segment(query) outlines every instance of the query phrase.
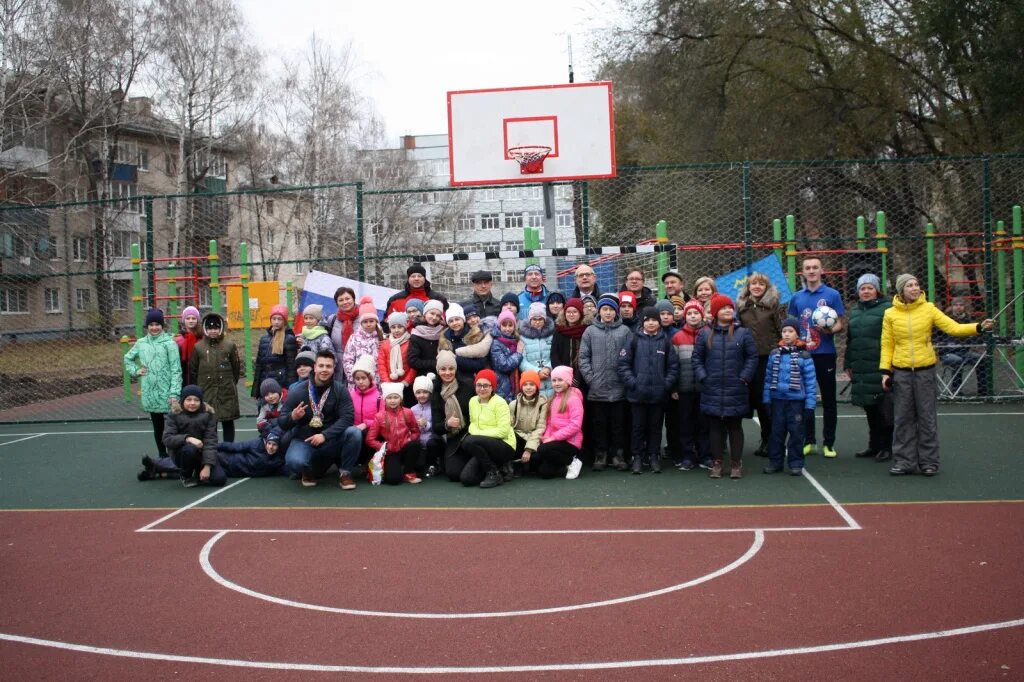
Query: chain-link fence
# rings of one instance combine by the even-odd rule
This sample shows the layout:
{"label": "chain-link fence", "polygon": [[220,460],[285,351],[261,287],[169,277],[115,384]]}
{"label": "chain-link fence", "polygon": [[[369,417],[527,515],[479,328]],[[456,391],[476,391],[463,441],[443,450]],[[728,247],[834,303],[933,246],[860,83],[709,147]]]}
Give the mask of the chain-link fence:
{"label": "chain-link fence", "polygon": [[[854,305],[856,277],[870,270],[889,282],[903,271],[919,274],[930,298],[946,309],[957,301],[977,320],[1009,304],[991,341],[967,346],[972,362],[965,369],[943,371],[953,386],[945,396],[1020,397],[1024,357],[1013,343],[1024,335],[1024,312],[1020,298],[1024,248],[1019,208],[1024,192],[1024,155],[977,158],[875,161],[757,162],[622,168],[613,180],[554,184],[547,198],[541,184],[450,189],[435,177],[437,187],[391,187],[382,179],[307,187],[273,186],[204,194],[136,196],[35,206],[0,206],[0,383],[0,421],[140,418],[136,387],[126,387],[120,357],[140,333],[144,307],[164,308],[173,334],[185,305],[228,312],[240,307],[243,286],[250,300],[294,303],[308,272],[315,270],[400,289],[410,260],[425,261],[433,286],[455,301],[469,298],[473,270],[491,270],[495,295],[521,290],[525,265],[536,261],[546,268],[548,288],[571,292],[576,264],[592,264],[601,290],[622,290],[628,271],[641,270],[647,286],[657,292],[662,271],[673,267],[682,273],[689,289],[699,276],[739,280],[750,270],[775,265],[779,279],[794,289],[801,255],[821,255],[828,280]],[[251,347],[254,337],[242,338],[238,316],[230,321],[240,347]]]}

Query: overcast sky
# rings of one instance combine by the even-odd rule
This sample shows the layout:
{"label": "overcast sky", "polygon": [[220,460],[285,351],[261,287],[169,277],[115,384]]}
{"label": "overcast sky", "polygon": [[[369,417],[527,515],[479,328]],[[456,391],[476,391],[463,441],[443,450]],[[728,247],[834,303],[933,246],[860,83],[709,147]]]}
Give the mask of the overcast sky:
{"label": "overcast sky", "polygon": [[275,53],[300,53],[313,33],[339,47],[351,41],[359,65],[358,78],[387,126],[389,145],[397,145],[399,135],[447,133],[446,93],[450,90],[548,84],[568,82],[567,36],[571,34],[576,83],[593,79],[594,63],[587,46],[593,30],[608,26],[608,0],[519,0],[511,2],[448,0],[431,3],[396,0],[237,0],[254,34],[254,42],[263,49],[271,66]]}

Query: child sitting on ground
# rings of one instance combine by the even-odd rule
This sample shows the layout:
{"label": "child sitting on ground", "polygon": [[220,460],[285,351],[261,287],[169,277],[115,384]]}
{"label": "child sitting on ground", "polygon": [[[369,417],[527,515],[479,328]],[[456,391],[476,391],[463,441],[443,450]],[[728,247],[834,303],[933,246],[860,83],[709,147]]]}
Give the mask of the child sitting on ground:
{"label": "child sitting on ground", "polygon": [[431,477],[437,475],[443,465],[442,459],[445,445],[443,437],[436,434],[432,428],[434,423],[443,421],[443,413],[438,404],[431,400],[434,387],[435,374],[429,372],[427,375],[415,378],[413,385],[413,390],[416,403],[410,408],[415,418],[420,432],[419,441],[421,450],[418,459],[418,466],[425,466],[425,477]]}
{"label": "child sitting on ground", "polygon": [[[778,346],[769,353],[763,392],[763,403],[771,406],[771,432],[768,451],[769,463],[762,471],[767,474],[781,472],[787,463],[790,475],[801,475],[804,465],[803,445],[805,436],[804,415],[814,411],[816,404],[816,376],[814,362],[803,341],[799,338],[800,320],[791,316],[783,322],[781,330],[782,336]],[[788,449],[788,462],[783,461]]]}
{"label": "child sitting on ground", "polygon": [[547,415],[547,398],[540,394],[541,379],[536,371],[528,370],[519,376],[520,392],[509,406],[511,421],[516,438],[516,453],[522,466],[515,471],[518,476],[529,471],[529,462],[539,446],[541,437],[545,430]]}
{"label": "child sitting on ground", "polygon": [[313,368],[315,364],[315,353],[308,351],[301,351],[296,355],[295,368],[297,377],[297,381],[288,387],[289,392],[293,390],[300,384],[308,379],[312,373]]}
{"label": "child sitting on ground", "polygon": [[419,429],[412,411],[402,405],[404,386],[400,383],[386,382],[381,384],[381,392],[384,398],[384,406],[376,415],[366,435],[366,444],[376,451],[386,444],[386,451],[383,464],[383,482],[392,485],[397,485],[404,481],[414,484],[420,483],[421,479],[415,474],[420,452]]}
{"label": "child sitting on ground", "polygon": [[203,402],[203,390],[197,385],[188,385],[181,390],[180,405],[173,409],[165,426],[163,438],[165,446],[179,468],[182,485],[187,488],[202,484],[214,486],[224,486],[227,474],[217,461],[217,418],[212,407]]}
{"label": "child sitting on ground", "polygon": [[259,438],[235,443],[222,443],[217,446],[217,460],[228,477],[236,478],[278,476],[284,473],[284,458],[279,449],[283,430],[275,426]]}
{"label": "child sitting on ground", "polygon": [[262,403],[257,418],[256,427],[261,437],[265,437],[276,424],[277,419],[280,415],[280,407],[288,393],[287,389],[282,389],[277,379],[269,378],[262,381],[259,388],[259,393],[262,399]]}

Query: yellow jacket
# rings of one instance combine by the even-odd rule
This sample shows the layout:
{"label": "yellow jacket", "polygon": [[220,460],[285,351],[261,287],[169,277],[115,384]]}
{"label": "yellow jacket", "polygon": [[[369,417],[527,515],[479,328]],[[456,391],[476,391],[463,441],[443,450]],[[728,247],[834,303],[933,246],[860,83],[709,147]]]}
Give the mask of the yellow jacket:
{"label": "yellow jacket", "polygon": [[512,427],[510,412],[508,405],[504,399],[494,393],[485,404],[481,404],[478,396],[474,396],[469,403],[469,412],[470,422],[468,430],[470,435],[486,436],[502,440],[507,443],[514,449],[516,445],[515,433]]}
{"label": "yellow jacket", "polygon": [[882,325],[880,370],[925,368],[937,364],[937,357],[932,342],[932,330],[935,325],[948,335],[959,337],[973,336],[978,334],[977,324],[973,323],[957,323],[942,312],[922,295],[912,303],[905,303],[897,295],[893,299],[893,306],[885,311]]}

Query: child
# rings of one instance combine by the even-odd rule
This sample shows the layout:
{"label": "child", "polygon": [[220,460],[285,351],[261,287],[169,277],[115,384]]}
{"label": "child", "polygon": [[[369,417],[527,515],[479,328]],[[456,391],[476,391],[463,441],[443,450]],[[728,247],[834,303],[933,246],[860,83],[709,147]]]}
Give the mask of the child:
{"label": "child", "polygon": [[588,295],[583,295],[581,299],[583,306],[583,315],[592,319],[596,316],[597,308],[597,300],[595,297]]}
{"label": "child", "polygon": [[294,363],[298,348],[294,333],[287,325],[288,309],[282,305],[276,305],[271,308],[270,326],[259,342],[257,355],[254,366],[252,397],[261,399],[260,388],[264,380],[270,378],[275,379],[279,385],[289,385],[295,382]]}
{"label": "child", "polygon": [[470,327],[467,323],[463,307],[457,303],[450,303],[445,315],[447,328],[439,338],[438,350],[451,350],[456,354],[457,370],[460,381],[471,381],[476,372],[487,367],[492,338],[479,327]]}
{"label": "child", "polygon": [[713,294],[710,303],[710,311],[716,323],[702,330],[695,342],[693,360],[695,378],[702,383],[701,412],[709,418],[709,437],[713,461],[709,476],[716,479],[721,478],[726,439],[728,438],[731,463],[730,478],[739,479],[743,476],[742,465],[743,440],[742,419],[749,411],[749,391],[747,387],[754,378],[758,360],[756,342],[748,329],[735,325],[735,306],[729,297],[721,294]]}
{"label": "child", "polygon": [[608,464],[608,459],[611,454],[611,466],[625,472],[628,468],[625,458],[629,428],[625,428],[626,418],[625,387],[617,371],[617,365],[620,351],[630,340],[633,332],[618,318],[619,302],[612,294],[605,294],[599,299],[598,318],[584,333],[581,339],[578,361],[581,375],[588,388],[586,411],[589,419],[588,432],[594,453],[593,471],[603,471]]}
{"label": "child", "polygon": [[679,425],[677,446],[681,459],[676,468],[686,471],[695,469],[699,461],[701,468],[710,469],[712,465],[708,435],[708,424],[700,409],[700,399],[701,385],[695,378],[692,359],[693,352],[697,337],[704,325],[704,306],[699,300],[693,299],[684,304],[684,325],[671,339],[679,361],[679,375],[674,394],[677,400],[678,413],[675,417]]}
{"label": "child", "polygon": [[550,381],[551,365],[551,348],[554,331],[554,321],[547,317],[545,304],[538,302],[529,304],[527,319],[520,323],[519,331],[523,344],[523,358],[519,366],[520,371],[533,370],[537,371],[542,380],[541,392],[549,398],[553,391]]}
{"label": "child", "polygon": [[426,467],[425,472],[425,477],[434,477],[440,470],[445,445],[443,437],[435,433],[434,424],[443,422],[443,413],[432,399],[435,375],[429,372],[426,376],[415,378],[413,385],[413,392],[416,402],[411,408],[420,432],[419,440],[420,450],[417,461]]}
{"label": "child", "polygon": [[[573,371],[571,367],[559,366],[552,369],[551,378],[554,394],[547,402],[546,411],[546,426],[533,460],[536,460],[538,473],[543,478],[552,478],[564,472],[565,478],[570,480],[577,479],[583,465],[580,457],[583,440],[582,427],[584,415],[583,397],[581,391],[573,386]],[[524,452],[524,461],[529,461],[529,457]]]}
{"label": "child", "polygon": [[[163,435],[164,443],[179,468],[181,484],[187,488],[202,484],[220,487],[226,483],[226,473],[217,461],[217,418],[211,405],[203,402],[204,391],[198,385],[187,385],[181,391],[180,404],[172,410]],[[204,331],[209,331],[208,327],[204,323]]]}
{"label": "child", "polygon": [[577,387],[586,390],[586,385],[582,376],[575,372],[578,368],[578,358],[582,337],[585,331],[593,321],[593,315],[584,315],[584,305],[582,300],[574,297],[568,300],[562,312],[555,321],[555,330],[552,342],[551,355],[551,361],[554,366],[564,365],[574,369],[574,377]]}
{"label": "child", "polygon": [[222,443],[217,446],[217,458],[227,477],[237,478],[278,476],[283,474],[285,460],[280,451],[282,432],[279,427],[274,427],[258,438],[237,443]]}
{"label": "child", "polygon": [[510,310],[518,319],[518,315],[520,307],[520,301],[518,295],[512,292],[506,292],[500,299],[499,304],[501,310]]}
{"label": "child", "polygon": [[300,384],[309,378],[315,363],[315,354],[310,351],[301,351],[296,355],[295,365],[296,381],[287,388],[289,392],[293,390]]}
{"label": "child", "polygon": [[567,302],[565,295],[557,291],[552,291],[549,294],[546,304],[547,313],[550,318],[557,321],[558,317],[563,311]]}
{"label": "child", "polygon": [[637,301],[636,296],[633,292],[627,291],[621,291],[618,296],[619,304],[619,316],[623,325],[632,332],[636,331],[636,327],[639,321],[636,315],[636,307]]}
{"label": "child", "polygon": [[366,444],[376,452],[386,443],[386,450],[383,466],[383,482],[392,485],[399,485],[403,480],[411,484],[417,484],[422,481],[415,473],[420,452],[419,428],[411,410],[402,406],[404,388],[401,383],[391,382],[381,383],[381,392],[384,398],[384,407],[376,415],[366,435]]}
{"label": "child", "polygon": [[662,299],[657,302],[655,306],[659,314],[659,320],[662,328],[665,332],[667,336],[670,340],[678,330],[675,322],[674,305],[668,299]]}
{"label": "child", "polygon": [[705,322],[710,325],[715,318],[710,311],[712,297],[717,293],[717,286],[714,279],[708,276],[702,276],[697,279],[694,284],[694,297],[703,304],[705,311]]}
{"label": "child", "polygon": [[[354,364],[359,357],[368,356],[376,360],[383,336],[380,326],[377,310],[372,298],[368,296],[360,298],[358,325],[349,339],[344,351],[342,361],[345,381],[351,383]],[[384,379],[383,374],[379,379]]]}
{"label": "child", "polygon": [[408,363],[409,342],[408,317],[406,313],[400,312],[392,312],[387,319],[389,334],[381,343],[377,357],[377,373],[380,380],[402,383],[405,387],[405,401],[408,405],[412,396],[412,385],[417,373]]}
{"label": "child", "polygon": [[626,388],[626,396],[631,408],[632,428],[632,472],[638,475],[642,473],[644,455],[649,458],[652,473],[660,473],[661,427],[666,400],[670,391],[674,388],[678,374],[678,360],[670,341],[661,327],[659,311],[651,305],[643,310],[641,329],[631,337],[619,353],[617,372]]}
{"label": "child", "polygon": [[[309,351],[315,356],[321,350],[328,350],[335,354],[336,360],[336,365],[339,365],[329,333],[320,323],[323,310],[322,306],[318,304],[310,304],[305,307],[302,314],[304,324],[300,334],[299,351]],[[336,371],[336,379],[338,374]]]}
{"label": "child", "polygon": [[681,329],[684,324],[685,326],[685,309],[686,299],[681,295],[672,295],[669,299],[673,307],[673,315],[674,323],[677,329]]}
{"label": "child", "polygon": [[510,310],[502,310],[498,317],[498,327],[491,345],[490,354],[491,367],[496,374],[498,382],[497,393],[508,402],[514,400],[519,367],[523,360],[523,345],[519,337],[518,328],[518,321],[514,312]]}
{"label": "child", "polygon": [[424,301],[417,299],[411,298],[406,301],[406,312],[408,320],[408,325],[410,330],[417,324],[421,322],[423,318],[424,308]]}
{"label": "child", "polygon": [[[140,377],[141,400],[143,408],[150,416],[159,458],[167,458],[167,452],[163,440],[165,416],[177,403],[182,384],[182,375],[179,360],[179,347],[164,329],[164,316],[162,311],[154,308],[149,310],[146,316],[146,327],[147,335],[137,340],[123,358],[123,366],[132,378]],[[147,457],[143,460],[144,471],[152,472],[152,459]],[[152,476],[143,477],[140,473],[139,480],[146,480]]]}
{"label": "child", "polygon": [[195,383],[195,377],[188,375],[188,370],[195,346],[203,337],[200,321],[201,317],[199,310],[193,306],[187,306],[180,315],[181,325],[180,334],[174,338],[179,348],[180,365],[183,376],[183,385]]}
{"label": "child", "polygon": [[546,397],[540,394],[541,379],[536,371],[529,370],[522,373],[519,378],[520,392],[509,406],[511,421],[516,438],[516,456],[522,460],[522,471],[527,470],[532,456],[537,450],[546,427],[547,413],[546,407],[548,402]]}
{"label": "child", "polygon": [[259,388],[262,404],[257,416],[256,426],[261,437],[265,437],[270,430],[276,426],[277,419],[280,415],[280,407],[288,393],[287,389],[283,389],[276,379],[268,378],[262,381]]}
{"label": "child", "polygon": [[423,321],[419,323],[412,329],[408,357],[409,363],[420,377],[435,369],[437,357],[439,340],[445,329],[443,322],[443,305],[440,301],[432,300],[424,305]]}
{"label": "child", "polygon": [[225,337],[226,323],[218,313],[209,313],[203,319],[204,338],[197,344],[190,362],[190,375],[196,378],[197,384],[203,391],[206,396],[207,402],[214,410],[217,418],[223,425],[223,441],[234,442],[234,420],[240,416],[237,383],[241,374],[241,364],[235,343]]}
{"label": "child", "polygon": [[353,425],[362,432],[363,440],[363,447],[359,459],[362,464],[368,461],[373,454],[366,442],[366,435],[376,415],[382,407],[382,397],[377,387],[374,375],[374,365],[373,358],[369,356],[363,356],[356,361],[352,374],[353,378],[348,388],[354,409]]}
{"label": "child", "polygon": [[799,337],[800,321],[794,317],[789,317],[782,324],[781,339],[777,347],[769,353],[762,398],[765,405],[771,405],[772,425],[768,451],[769,463],[762,471],[768,475],[782,471],[787,449],[789,474],[796,476],[801,475],[804,464],[803,446],[804,438],[804,426],[803,421],[805,412],[813,412],[816,405],[816,381],[814,361]]}

